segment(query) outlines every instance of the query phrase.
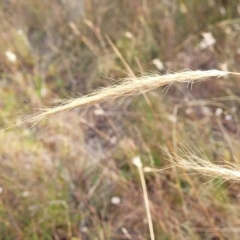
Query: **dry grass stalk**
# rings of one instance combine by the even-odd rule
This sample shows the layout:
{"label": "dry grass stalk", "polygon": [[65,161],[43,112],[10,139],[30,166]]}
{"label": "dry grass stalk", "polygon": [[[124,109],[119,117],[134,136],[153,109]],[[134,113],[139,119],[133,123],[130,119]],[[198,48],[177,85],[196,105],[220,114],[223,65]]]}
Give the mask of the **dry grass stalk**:
{"label": "dry grass stalk", "polygon": [[237,162],[235,163],[229,163],[226,165],[218,165],[211,162],[206,156],[202,157],[199,157],[190,150],[186,148],[183,149],[184,154],[182,157],[177,155],[171,156],[170,158],[172,161],[174,166],[175,166],[186,169],[187,170],[194,170],[204,175],[212,177],[222,177],[224,180],[229,181],[235,181],[239,182],[240,180],[240,166]]}
{"label": "dry grass stalk", "polygon": [[150,236],[151,240],[155,240],[155,237],[154,232],[152,219],[150,207],[150,204],[148,196],[147,188],[145,179],[144,174],[143,168],[141,160],[139,156],[135,157],[134,157],[132,161],[133,163],[137,168],[139,172],[141,183],[143,191],[143,195],[145,204],[146,214],[147,212],[147,217],[149,228]]}
{"label": "dry grass stalk", "polygon": [[162,75],[156,74],[148,75],[144,75],[138,78],[128,78],[123,80],[120,84],[111,86],[106,88],[100,89],[93,93],[79,98],[63,101],[61,105],[56,107],[43,109],[41,113],[27,120],[31,122],[35,122],[43,119],[49,116],[65,112],[78,107],[81,108],[85,108],[93,105],[99,103],[122,97],[132,96],[141,94],[165,85],[170,84],[174,82],[191,82],[191,83],[211,77],[221,77],[225,76],[229,74],[237,74],[233,73],[216,70],[202,71],[183,71],[178,73]]}

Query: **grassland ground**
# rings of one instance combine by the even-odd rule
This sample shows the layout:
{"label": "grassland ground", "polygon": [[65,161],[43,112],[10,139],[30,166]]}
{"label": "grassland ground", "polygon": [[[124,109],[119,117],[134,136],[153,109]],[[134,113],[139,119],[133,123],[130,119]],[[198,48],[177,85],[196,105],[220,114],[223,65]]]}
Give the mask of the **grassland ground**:
{"label": "grassland ground", "polygon": [[150,239],[149,228],[138,169],[132,162],[136,156],[140,156],[143,166],[149,201],[155,239],[239,239],[240,233],[239,182],[226,181],[221,177],[211,177],[174,167],[166,150],[183,157],[189,149],[197,156],[207,159],[216,164],[229,165],[240,159],[240,140],[239,105],[240,82],[238,77],[216,78],[193,84],[177,83],[134,97],[109,101],[84,109],[75,109],[36,123],[19,122],[47,106],[56,106],[61,99],[78,97],[100,88],[109,86],[123,78],[136,76],[148,72],[164,74],[168,71],[176,72],[184,69],[199,70],[219,69],[239,73],[240,53],[240,1],[154,0],[113,1],[105,0],[68,1],[0,0],[0,74],[0,108],[0,239],[53,239],[57,240],[128,239]]}

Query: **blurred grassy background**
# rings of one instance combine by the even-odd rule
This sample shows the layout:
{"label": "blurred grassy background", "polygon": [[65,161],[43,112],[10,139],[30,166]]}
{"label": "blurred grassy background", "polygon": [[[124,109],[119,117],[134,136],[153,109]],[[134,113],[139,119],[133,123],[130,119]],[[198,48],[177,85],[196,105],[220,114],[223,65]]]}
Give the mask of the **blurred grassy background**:
{"label": "blurred grassy background", "polygon": [[[199,155],[205,154],[211,161],[224,164],[240,159],[239,104],[240,82],[231,77],[194,84],[192,88],[186,84],[178,84],[140,96],[111,102],[93,107],[87,111],[75,110],[34,125],[29,123],[9,128],[42,107],[56,104],[52,101],[87,94],[99,87],[111,85],[113,80],[146,72],[156,72],[163,73],[185,69],[198,70],[217,69],[239,72],[240,52],[240,1],[210,0],[140,0],[90,0],[83,1],[71,0],[0,0],[0,7],[0,70],[1,74],[0,125],[0,239],[53,239],[57,240],[96,239],[150,239],[141,186],[137,169],[132,163],[133,157],[140,156],[144,166],[157,169],[171,165],[162,148],[168,148],[171,152],[180,154],[178,141],[190,147]],[[188,176],[184,170],[172,168],[159,172],[145,173],[156,239],[239,239],[240,231],[239,184],[193,174]]]}

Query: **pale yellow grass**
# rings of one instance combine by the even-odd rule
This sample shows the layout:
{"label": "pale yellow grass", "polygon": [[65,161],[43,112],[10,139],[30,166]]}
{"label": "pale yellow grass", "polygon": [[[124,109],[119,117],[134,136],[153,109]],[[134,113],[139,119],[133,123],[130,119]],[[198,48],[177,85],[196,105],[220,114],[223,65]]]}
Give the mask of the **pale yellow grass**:
{"label": "pale yellow grass", "polygon": [[186,169],[187,170],[193,170],[198,172],[203,175],[215,178],[216,177],[220,177],[224,180],[228,181],[239,182],[240,180],[240,166],[237,159],[236,158],[234,163],[227,162],[229,163],[222,165],[215,164],[210,161],[206,156],[204,157],[199,157],[191,151],[187,149],[187,153],[186,151],[183,156],[174,155],[171,159],[173,162],[174,166],[175,166]]}
{"label": "pale yellow grass", "polygon": [[41,109],[41,112],[35,116],[28,119],[28,121],[32,122],[36,122],[50,116],[68,111],[75,108],[84,108],[89,107],[95,104],[106,102],[113,99],[120,98],[124,98],[130,96],[134,96],[145,93],[152,90],[165,85],[171,84],[175,82],[187,82],[192,83],[198,80],[203,80],[212,77],[221,77],[226,76],[230,74],[237,74],[239,73],[226,72],[218,70],[214,70],[202,71],[183,71],[176,73],[163,75],[155,74],[147,74],[142,76],[138,78],[127,78],[122,80],[120,84],[116,84],[109,87],[103,88],[96,91],[88,95],[78,98],[63,101],[61,105],[51,108]]}
{"label": "pale yellow grass", "polygon": [[145,179],[144,174],[143,168],[141,160],[139,156],[133,158],[132,162],[138,169],[140,178],[143,191],[143,195],[145,204],[145,206],[147,217],[149,228],[150,236],[151,240],[155,240],[155,238],[153,226],[151,213],[150,206],[150,202],[148,196],[147,188]]}

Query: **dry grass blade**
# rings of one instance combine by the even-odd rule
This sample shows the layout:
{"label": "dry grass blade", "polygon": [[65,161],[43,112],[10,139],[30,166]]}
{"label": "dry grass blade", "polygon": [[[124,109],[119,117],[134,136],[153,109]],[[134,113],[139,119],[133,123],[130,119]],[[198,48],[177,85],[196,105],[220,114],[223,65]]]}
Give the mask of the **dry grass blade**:
{"label": "dry grass blade", "polygon": [[51,108],[42,109],[41,113],[29,119],[27,119],[31,122],[35,122],[43,119],[49,116],[68,111],[77,107],[84,108],[91,106],[95,104],[108,101],[114,99],[122,97],[126,97],[141,94],[165,85],[170,84],[174,82],[193,82],[207,78],[212,77],[221,77],[225,76],[229,74],[236,74],[217,70],[202,71],[198,71],[184,71],[177,73],[171,74],[167,74],[162,76],[157,74],[153,75],[145,75],[141,77],[137,78],[128,78],[122,81],[121,84],[115,85],[105,88],[96,91],[89,95],[84,96],[80,98],[72,99],[65,101],[59,106]]}
{"label": "dry grass blade", "polygon": [[148,196],[146,183],[145,179],[144,174],[142,163],[140,157],[136,156],[138,157],[134,157],[132,161],[134,165],[138,168],[140,178],[143,191],[143,193],[145,205],[147,216],[151,240],[155,240],[154,230],[153,225],[151,213],[150,206],[150,204]]}
{"label": "dry grass blade", "polygon": [[229,163],[226,165],[218,165],[213,163],[208,159],[206,157],[199,157],[195,155],[192,151],[186,148],[182,148],[182,149],[184,153],[182,157],[177,155],[171,156],[170,158],[172,161],[174,166],[175,166],[186,169],[187,170],[194,170],[204,175],[212,177],[221,177],[225,180],[230,181],[235,181],[239,182],[240,180],[240,166],[237,162],[235,163]]}

